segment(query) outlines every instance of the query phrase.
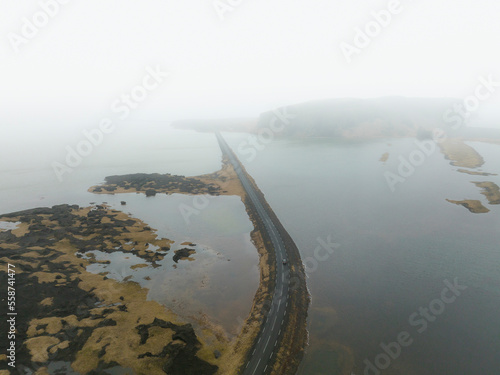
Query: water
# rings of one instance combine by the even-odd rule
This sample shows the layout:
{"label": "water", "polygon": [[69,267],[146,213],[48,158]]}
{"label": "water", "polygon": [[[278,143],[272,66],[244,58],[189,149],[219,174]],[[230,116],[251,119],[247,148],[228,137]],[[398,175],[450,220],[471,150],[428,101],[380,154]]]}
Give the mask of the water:
{"label": "water", "polygon": [[14,222],[0,221],[0,231],[3,231],[14,230],[18,227],[21,222]]}
{"label": "water", "polygon": [[176,130],[164,125],[139,124],[117,129],[87,156],[83,158],[81,164],[62,176],[61,182],[52,168],[52,162],[64,163],[67,154],[66,147],[75,148],[78,143],[85,139],[80,132],[63,138],[42,131],[38,134],[22,133],[3,138],[0,142],[0,212],[11,212],[17,210],[63,203],[87,204],[96,199],[96,195],[87,193],[87,189],[91,186],[103,182],[105,176],[134,173],[168,173],[189,176],[210,173],[219,169],[221,165],[221,153],[217,142],[213,134],[208,134]]}
{"label": "water", "polygon": [[[159,237],[175,241],[164,260],[155,268],[148,264],[143,268],[132,267],[147,262],[134,256],[119,251],[109,254],[93,251],[97,259],[111,261],[107,265],[99,264],[89,266],[89,272],[108,272],[108,277],[121,281],[125,279],[136,282],[148,289],[148,299],[158,301],[195,326],[198,336],[203,334],[200,320],[221,326],[230,337],[236,334],[250,311],[259,280],[258,255],[250,239],[250,233],[253,228],[241,199],[235,196],[209,197],[207,205],[197,205],[199,197],[177,194],[161,194],[148,198],[141,194],[99,195],[87,192],[89,187],[103,182],[105,176],[140,172],[149,173],[169,173],[190,176],[214,172],[221,168],[221,152],[214,135],[183,131],[163,127],[142,125],[118,131],[110,137],[60,182],[51,167],[53,161],[64,161],[66,145],[73,147],[82,139],[79,135],[64,142],[56,135],[41,133],[36,137],[20,136],[15,148],[12,139],[2,141],[0,173],[0,214],[38,207],[50,207],[57,204],[77,204],[85,208],[92,202],[99,204],[106,202],[111,208],[129,213],[145,222],[154,229]],[[188,246],[180,245],[186,241],[195,244],[196,254],[191,256],[193,261],[181,260],[176,264],[172,259],[175,250]],[[179,209],[183,205],[198,207],[198,213],[185,218]],[[48,373],[55,374],[66,371],[68,363],[53,363]],[[106,371],[118,374],[128,373],[127,369],[114,368]],[[13,228],[16,224],[1,222],[0,230]],[[121,201],[127,201],[126,207],[121,205]]]}
{"label": "water", "polygon": [[[416,147],[414,141],[407,139],[366,142],[345,142],[318,139],[297,141],[277,141],[263,146],[253,161],[247,152],[239,155],[247,170],[254,178],[285,227],[298,245],[308,270],[308,285],[312,295],[312,304],[309,313],[310,344],[299,374],[341,374],[339,368],[353,358],[356,365],[353,374],[362,374],[365,368],[364,359],[373,362],[383,350],[379,344],[396,341],[401,332],[408,332],[413,340],[412,345],[403,348],[400,355],[391,361],[382,374],[497,374],[500,363],[500,317],[500,248],[500,206],[491,206],[470,181],[492,181],[500,185],[499,176],[473,176],[457,173],[439,151],[433,153],[392,193],[388,186],[383,173],[397,171],[400,156],[407,158]],[[468,288],[419,334],[417,326],[409,321],[411,315],[441,296],[446,280],[453,282],[455,278]],[[500,173],[500,146],[474,143],[477,150],[487,161],[482,170],[492,173]],[[449,203],[445,200],[479,199],[492,211],[487,214],[472,214],[464,208]],[[327,240],[340,244],[333,255],[324,257],[325,251],[315,251],[319,244],[318,239]],[[235,151],[247,137],[236,134],[224,134]],[[386,165],[378,160],[387,151],[390,155]]]}
{"label": "water", "polygon": [[[413,340],[389,365],[383,374],[497,374],[500,363],[500,327],[498,315],[500,304],[499,206],[490,206],[472,181],[492,181],[500,185],[500,176],[472,176],[459,173],[436,151],[391,193],[383,173],[397,171],[400,156],[407,158],[416,147],[412,140],[382,140],[374,142],[339,142],[317,139],[304,141],[277,141],[263,146],[253,161],[240,152],[240,158],[297,244],[308,269],[308,285],[312,295],[309,323],[310,343],[299,374],[338,374],[341,366],[349,364],[351,352],[356,365],[353,373],[362,375],[365,359],[372,362],[383,352],[380,344],[394,342],[401,332],[408,332]],[[180,204],[192,205],[194,197],[175,194],[147,198],[143,195],[96,195],[85,192],[88,187],[101,182],[106,175],[140,172],[193,175],[212,172],[220,168],[220,151],[213,135],[140,127],[115,135],[61,183],[56,178],[49,164],[64,157],[65,144],[43,138],[11,142],[21,146],[14,150],[5,139],[1,159],[10,161],[0,166],[0,211],[5,212],[64,203],[86,206],[91,202],[107,202],[114,208],[129,212],[155,228],[159,236],[177,241],[159,269],[130,267],[141,262],[132,255],[95,253],[112,263],[89,270],[96,272],[106,271],[117,279],[128,277],[150,288],[148,298],[159,301],[177,312],[205,312],[230,333],[235,333],[241,316],[248,314],[258,280],[257,255],[249,237],[251,225],[238,197],[215,197],[206,208],[186,222],[178,210]],[[454,278],[467,287],[421,334],[408,318],[441,296],[446,280],[453,282]],[[500,174],[499,145],[471,143],[486,160],[483,171]],[[184,240],[196,243],[194,261],[180,261],[175,269],[171,256]],[[492,211],[487,214],[474,215],[464,208],[449,203],[445,200],[479,199]],[[331,257],[317,251],[321,240],[339,243]],[[224,134],[235,151],[247,136]],[[379,157],[386,152],[391,153],[386,164],[380,162]],[[192,287],[180,290],[174,286],[181,283]],[[146,274],[153,277],[149,282],[143,278]],[[120,206],[121,199],[127,201],[127,206]]]}
{"label": "water", "polygon": [[[175,241],[163,260],[158,262],[159,267],[154,267],[136,256],[118,251],[111,254],[95,251],[96,259],[109,261],[109,264],[94,264],[87,267],[91,273],[109,272],[108,277],[121,281],[125,279],[136,282],[149,289],[148,298],[160,302],[179,315],[200,318],[206,313],[212,322],[221,325],[229,335],[235,335],[251,309],[253,297],[257,289],[259,278],[257,253],[250,239],[250,233],[253,228],[241,199],[235,196],[219,196],[209,198],[207,206],[196,215],[190,216],[189,221],[185,221],[179,210],[180,205],[194,205],[195,196],[176,194],[169,195],[161,194],[149,198],[142,194],[128,193],[102,196],[113,209],[120,209],[144,221],[154,228],[159,238],[167,238]],[[183,248],[193,248],[197,253],[189,257],[195,261],[179,260],[177,264],[173,260],[174,251]],[[148,267],[138,268],[132,266],[146,263]],[[181,245],[186,242],[192,243],[196,246]],[[121,200],[128,202],[126,206],[121,206]]]}

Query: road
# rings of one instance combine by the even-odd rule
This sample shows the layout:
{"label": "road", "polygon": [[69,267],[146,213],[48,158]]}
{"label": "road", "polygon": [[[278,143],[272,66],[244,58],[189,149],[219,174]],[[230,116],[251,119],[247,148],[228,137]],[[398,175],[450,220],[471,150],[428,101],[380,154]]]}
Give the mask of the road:
{"label": "road", "polygon": [[286,248],[280,234],[268,213],[260,201],[256,192],[247,177],[243,172],[239,162],[223,138],[220,133],[216,133],[222,152],[228,157],[234,168],[247,194],[255,208],[263,223],[275,250],[276,258],[276,279],[275,288],[272,300],[271,309],[267,315],[262,328],[255,344],[253,348],[250,360],[247,363],[243,375],[262,375],[268,373],[271,369],[271,364],[273,359],[280,347],[279,343],[285,328],[284,324],[288,306],[290,279],[289,271],[287,265],[283,265],[283,260],[288,258]]}

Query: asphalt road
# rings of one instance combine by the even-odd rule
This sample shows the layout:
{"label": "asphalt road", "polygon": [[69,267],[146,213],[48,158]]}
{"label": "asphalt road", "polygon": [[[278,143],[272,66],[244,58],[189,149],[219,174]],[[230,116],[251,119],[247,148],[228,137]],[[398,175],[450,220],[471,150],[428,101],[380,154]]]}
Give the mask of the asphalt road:
{"label": "asphalt road", "polygon": [[216,133],[222,152],[229,158],[240,180],[256,211],[262,220],[274,247],[276,256],[276,278],[275,289],[272,300],[271,308],[265,319],[263,327],[252,350],[252,354],[250,359],[247,363],[243,375],[262,375],[268,373],[271,369],[272,360],[279,349],[279,345],[280,339],[285,329],[284,324],[288,306],[289,290],[290,281],[288,265],[283,265],[283,260],[288,259],[286,248],[278,230],[260,201],[252,185],[242,170],[239,162],[235,157],[232,151],[220,134]]}

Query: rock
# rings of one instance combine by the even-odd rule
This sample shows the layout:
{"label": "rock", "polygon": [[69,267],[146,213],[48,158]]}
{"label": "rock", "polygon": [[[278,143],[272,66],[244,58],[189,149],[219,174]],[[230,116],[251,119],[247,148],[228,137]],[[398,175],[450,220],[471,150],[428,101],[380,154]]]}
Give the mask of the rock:
{"label": "rock", "polygon": [[217,359],[221,357],[221,352],[217,350],[215,350],[214,353],[214,357]]}
{"label": "rock", "polygon": [[101,321],[97,326],[97,327],[101,327],[116,326],[117,324],[118,323],[114,320],[109,318]]}
{"label": "rock", "polygon": [[195,251],[191,249],[185,248],[183,248],[175,251],[175,255],[173,257],[174,262],[176,263],[180,260],[187,258],[191,255],[195,253]]}
{"label": "rock", "polygon": [[147,197],[155,196],[157,192],[155,191],[157,190],[151,189],[147,189],[145,193]]}
{"label": "rock", "polygon": [[187,325],[183,325],[175,327],[174,326],[174,330],[175,334],[172,335],[172,339],[175,340],[180,340],[186,343],[188,347],[195,347],[200,345],[200,344],[195,333],[193,328],[191,324],[185,324]]}
{"label": "rock", "polygon": [[122,205],[126,205],[126,201],[121,201],[121,205],[124,206]]}

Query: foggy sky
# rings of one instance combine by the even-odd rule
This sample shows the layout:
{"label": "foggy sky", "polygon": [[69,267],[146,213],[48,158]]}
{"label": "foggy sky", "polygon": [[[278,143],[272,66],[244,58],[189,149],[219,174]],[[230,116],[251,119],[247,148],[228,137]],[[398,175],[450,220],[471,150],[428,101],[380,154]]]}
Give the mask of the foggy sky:
{"label": "foggy sky", "polygon": [[[376,97],[394,95],[425,97],[465,97],[475,92],[479,76],[493,75],[500,82],[499,22],[500,4],[494,0],[467,1],[463,0],[418,1],[400,0],[400,11],[372,42],[348,63],[340,47],[341,42],[353,44],[356,28],[364,29],[368,21],[373,20],[372,12],[387,9],[389,1],[350,0],[242,0],[221,20],[211,0],[155,0],[143,1],[121,0],[73,0],[61,6],[57,14],[15,53],[8,33],[21,34],[24,16],[30,20],[40,8],[39,2],[17,0],[0,2],[0,118],[3,127],[6,123],[36,122],[43,119],[69,126],[85,126],[110,113],[110,106],[119,96],[141,83],[147,66],[160,66],[171,73],[170,79],[153,91],[134,113],[132,118],[163,119],[251,116],[278,106],[316,99],[342,97]],[[480,106],[484,114],[500,105],[500,92]]]}

